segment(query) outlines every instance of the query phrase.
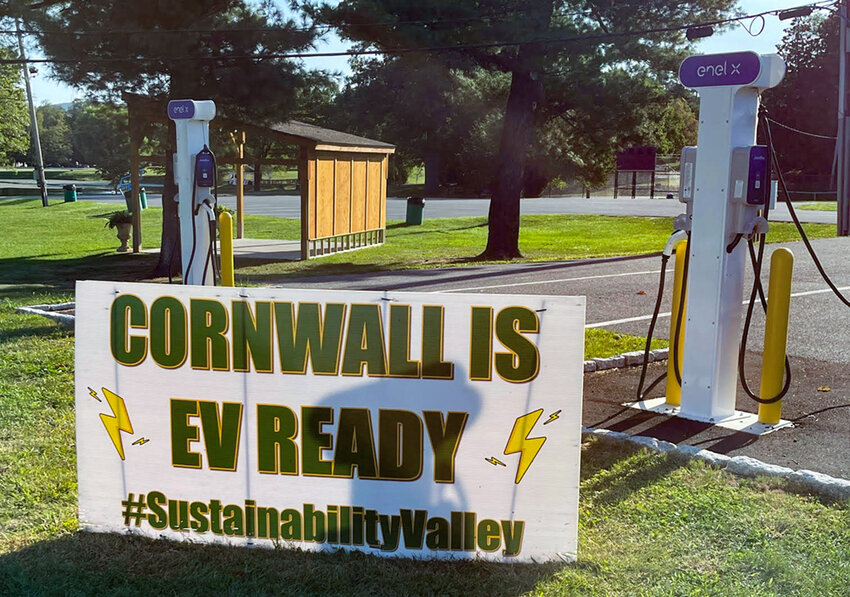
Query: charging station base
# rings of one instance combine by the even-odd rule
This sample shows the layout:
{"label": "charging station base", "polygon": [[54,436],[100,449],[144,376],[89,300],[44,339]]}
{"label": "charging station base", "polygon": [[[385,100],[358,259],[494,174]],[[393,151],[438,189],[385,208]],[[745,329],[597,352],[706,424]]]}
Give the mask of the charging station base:
{"label": "charging station base", "polygon": [[625,403],[623,406],[639,410],[705,422],[727,429],[759,436],[768,434],[787,427],[793,427],[793,423],[784,419],[774,425],[763,424],[758,421],[758,415],[741,411],[735,411],[733,415],[717,420],[705,420],[683,415],[679,406],[667,404],[665,397],[660,397],[637,402]]}

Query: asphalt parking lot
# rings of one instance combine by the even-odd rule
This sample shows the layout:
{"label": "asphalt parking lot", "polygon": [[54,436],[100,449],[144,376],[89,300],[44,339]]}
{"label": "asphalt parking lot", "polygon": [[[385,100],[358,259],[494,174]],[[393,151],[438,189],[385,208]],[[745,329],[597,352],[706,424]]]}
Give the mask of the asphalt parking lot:
{"label": "asphalt parking lot", "polygon": [[[786,243],[795,255],[788,347],[793,383],[783,405],[783,418],[793,421],[795,426],[759,437],[690,421],[622,408],[623,403],[634,400],[640,371],[637,367],[585,374],[583,424],[707,448],[725,454],[750,456],[770,463],[797,469],[806,469],[850,479],[850,328],[850,310],[830,292],[801,243]],[[379,274],[291,279],[274,284],[285,287],[430,292],[556,295],[585,295],[587,299],[587,325],[645,336],[654,304],[660,269],[659,256],[644,257],[570,262],[467,267],[451,269],[388,272]],[[850,295],[850,238],[813,240],[816,251],[838,287]],[[755,316],[746,361],[750,386],[758,389],[763,331],[763,317]],[[756,413],[757,405],[739,388],[736,408]],[[669,327],[669,317],[660,317],[656,335],[666,338]],[[649,365],[650,380],[667,369],[665,362]],[[669,292],[660,312],[670,312]],[[669,290],[672,277],[672,261],[667,276]],[[664,395],[662,383],[652,396]],[[750,273],[745,286],[753,284]]]}

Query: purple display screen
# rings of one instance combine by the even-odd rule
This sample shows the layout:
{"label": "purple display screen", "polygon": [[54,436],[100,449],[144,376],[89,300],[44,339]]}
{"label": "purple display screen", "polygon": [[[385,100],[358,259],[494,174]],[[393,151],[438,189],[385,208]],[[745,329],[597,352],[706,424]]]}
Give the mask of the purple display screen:
{"label": "purple display screen", "polygon": [[181,119],[191,119],[195,113],[195,108],[194,103],[190,100],[173,100],[168,102],[168,115],[172,120]]}
{"label": "purple display screen", "polygon": [[692,56],[684,60],[679,70],[680,80],[687,87],[692,88],[717,86],[746,85],[752,83],[758,78],[760,71],[760,57],[753,52],[738,52],[736,53]]}

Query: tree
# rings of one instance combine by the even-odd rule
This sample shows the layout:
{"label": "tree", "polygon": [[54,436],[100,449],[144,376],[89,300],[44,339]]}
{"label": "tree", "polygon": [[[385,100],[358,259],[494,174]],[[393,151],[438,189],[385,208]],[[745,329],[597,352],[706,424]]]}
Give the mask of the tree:
{"label": "tree", "polygon": [[[1,65],[0,70],[0,123],[0,160],[5,164],[11,163],[14,155],[20,155],[26,152],[29,142],[29,128],[30,122],[24,90],[21,87],[21,74],[20,67],[16,65]],[[10,59],[16,57],[17,53],[7,48],[0,47],[0,59]]]}
{"label": "tree", "polygon": [[129,136],[126,107],[107,102],[98,102],[78,100],[73,103],[69,114],[74,159],[81,163],[94,166],[102,177],[116,184],[121,177],[129,171]]}
{"label": "tree", "polygon": [[675,98],[665,103],[649,105],[645,112],[643,123],[638,127],[639,137],[638,143],[656,147],[660,154],[679,154],[684,146],[696,145],[699,122],[694,111],[684,98]]}
{"label": "tree", "polygon": [[[58,5],[27,13],[28,22],[46,32],[40,39],[45,55],[63,60],[54,65],[54,72],[61,80],[107,98],[117,99],[123,91],[164,99],[173,98],[214,99],[218,115],[257,124],[286,119],[304,77],[301,67],[295,62],[273,57],[280,54],[307,49],[313,41],[314,33],[285,20],[270,0],[257,3],[246,0],[186,0],[182,2],[115,2],[111,0],[88,0],[84,2],[66,0]],[[154,274],[164,275],[179,271],[179,228],[176,203],[163,201],[162,251]],[[175,149],[174,126],[170,125],[166,147],[166,174],[163,197],[175,196],[171,155]]]}
{"label": "tree", "polygon": [[[840,32],[840,20],[838,16],[814,16],[796,19],[786,31],[778,50],[787,65],[786,75],[780,85],[765,92],[765,104],[771,118],[787,126],[827,137],[836,136]],[[835,140],[810,136],[774,125],[771,129],[783,171],[797,174],[816,175],[825,178],[832,173]]]}
{"label": "tree", "polygon": [[[66,165],[71,162],[72,152],[71,132],[65,110],[59,106],[53,105],[44,105],[37,108],[38,125],[44,163],[49,164],[53,163],[62,165]],[[33,149],[30,147],[30,155],[33,155]]]}
{"label": "tree", "polygon": [[[397,0],[343,0],[336,5],[305,6],[305,10],[315,19],[335,25],[344,37],[391,52],[440,47],[437,57],[456,68],[480,67],[510,74],[511,82],[503,119],[491,197],[488,242],[482,257],[498,260],[520,256],[518,245],[520,200],[525,162],[534,137],[535,126],[572,112],[573,127],[581,125],[591,136],[598,120],[606,118],[606,111],[625,112],[613,92],[624,75],[665,83],[672,81],[686,46],[683,31],[668,31],[651,35],[607,36],[611,33],[683,25],[720,18],[733,8],[734,0],[650,0],[614,2],[607,0],[525,0],[474,0],[452,3],[441,0],[402,3]],[[642,83],[629,90],[633,99],[643,90]],[[657,92],[647,88],[647,97]]]}
{"label": "tree", "polygon": [[[405,55],[376,59],[357,59],[352,61],[353,72],[336,101],[337,109],[331,126],[392,142],[398,146],[395,162],[402,172],[425,162],[425,193],[436,193],[439,183],[464,181],[465,186],[482,188],[488,186],[492,175],[492,116],[500,112],[510,81],[500,73],[493,73],[480,68],[465,70],[451,68],[440,60],[426,55]],[[486,149],[484,154],[473,152],[482,147]]]}

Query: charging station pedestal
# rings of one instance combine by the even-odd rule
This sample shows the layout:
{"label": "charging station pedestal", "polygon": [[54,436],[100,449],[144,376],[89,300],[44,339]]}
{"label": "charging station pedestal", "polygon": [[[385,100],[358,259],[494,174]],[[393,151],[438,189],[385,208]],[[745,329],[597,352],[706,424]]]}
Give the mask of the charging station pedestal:
{"label": "charging station pedestal", "polygon": [[634,407],[758,434],[774,430],[784,425],[766,426],[759,424],[756,415],[735,410],[738,377],[737,364],[742,321],[744,272],[747,242],[738,243],[731,251],[726,250],[742,231],[767,224],[758,222],[758,205],[753,205],[752,194],[762,201],[769,200],[769,174],[765,164],[757,164],[767,156],[755,143],[760,91],[778,85],[785,73],[785,62],[776,54],[758,56],[753,51],[688,57],[680,67],[680,79],[685,86],[700,91],[698,146],[694,164],[687,170],[690,180],[682,181],[683,201],[689,202],[691,237],[688,248],[690,259],[682,372],[681,407],[668,406],[663,398],[634,403]]}
{"label": "charging station pedestal", "polygon": [[171,100],[168,105],[168,117],[175,121],[177,149],[175,156],[175,180],[178,187],[178,194],[183,284],[214,285],[214,276],[212,262],[208,257],[213,240],[210,230],[210,208],[200,205],[209,194],[209,188],[201,185],[195,180],[195,165],[196,157],[209,142],[209,122],[215,117],[216,109],[214,102],[210,100]]}

